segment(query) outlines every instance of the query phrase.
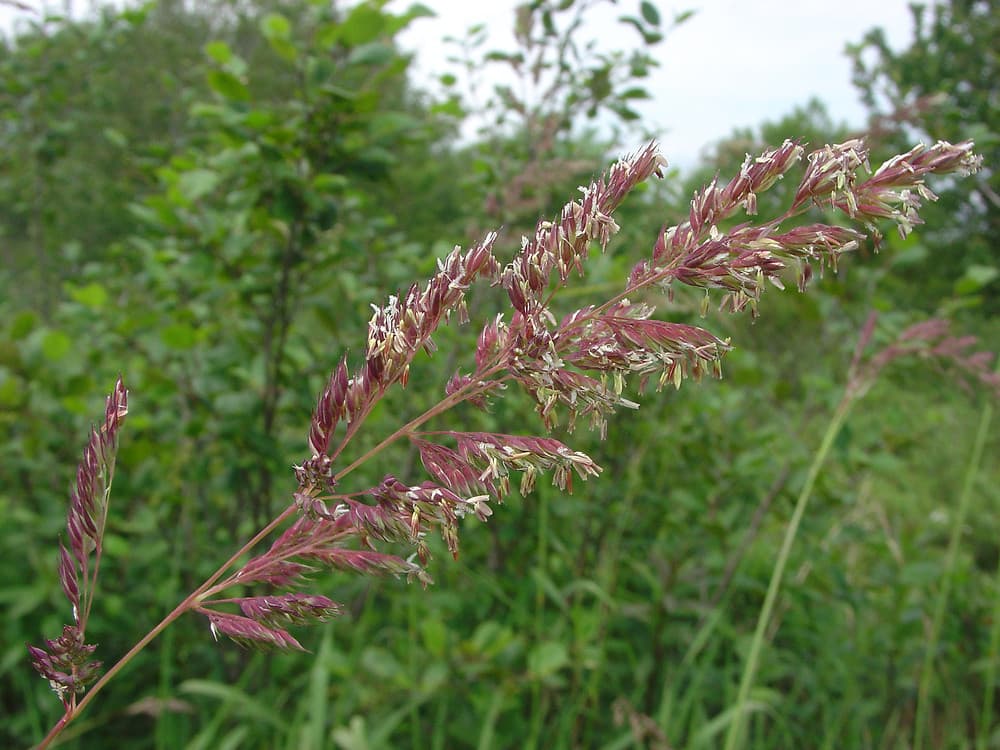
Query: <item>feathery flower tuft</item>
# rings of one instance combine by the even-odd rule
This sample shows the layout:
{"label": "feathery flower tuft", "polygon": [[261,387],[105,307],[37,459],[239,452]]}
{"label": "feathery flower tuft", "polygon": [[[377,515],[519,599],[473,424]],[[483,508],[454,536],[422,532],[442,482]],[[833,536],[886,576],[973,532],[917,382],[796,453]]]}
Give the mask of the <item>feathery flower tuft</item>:
{"label": "feathery flower tuft", "polygon": [[46,639],[44,649],[27,644],[34,668],[49,682],[50,686],[63,703],[67,705],[91,683],[97,678],[102,663],[98,661],[90,661],[90,657],[96,649],[96,645],[84,644],[84,635],[77,626],[65,625],[61,636],[55,639]]}
{"label": "feathery flower tuft", "polygon": [[77,469],[75,488],[71,492],[67,523],[69,549],[61,543],[58,570],[61,587],[72,608],[74,625],[66,625],[60,638],[45,641],[45,649],[28,645],[34,668],[46,679],[66,706],[72,705],[77,697],[99,674],[100,662],[88,660],[97,646],[84,644],[85,632],[93,600],[99,568],[118,443],[118,431],[128,412],[128,393],[120,377],[107,399],[103,424],[93,430]]}
{"label": "feathery flower tuft", "polygon": [[[453,556],[458,555],[458,521],[470,512],[484,521],[510,491],[511,474],[520,474],[520,492],[531,492],[539,474],[551,470],[554,485],[571,492],[573,473],[584,479],[601,472],[594,460],[551,438],[484,433],[419,431],[426,419],[462,401],[482,409],[513,382],[533,397],[544,428],[551,430],[564,419],[571,432],[581,417],[604,438],[610,416],[622,408],[639,408],[624,392],[630,378],[640,393],[652,378],[657,389],[669,384],[679,388],[686,377],[721,376],[722,360],[731,345],[703,328],[654,319],[651,289],[672,295],[677,283],[705,290],[705,306],[713,289],[722,291],[721,306],[734,312],[748,308],[754,316],[767,282],[781,289],[791,269],[800,290],[806,289],[814,265],[836,267],[839,257],[860,247],[866,232],[823,222],[785,228],[785,223],[816,205],[841,210],[879,239],[874,221],[889,217],[903,229],[918,223],[919,200],[933,197],[922,181],[929,172],[972,171],[979,165],[968,144],[919,147],[884,164],[867,180],[868,148],[858,139],[810,151],[792,141],[745,160],[738,174],[725,185],[715,179],[694,195],[686,222],[661,230],[647,259],[634,267],[621,294],[556,318],[550,307],[552,296],[576,274],[583,274],[592,244],[604,251],[618,227],[613,214],[627,193],[666,165],[653,144],[621,160],[587,186],[551,220],[542,220],[503,269],[493,256],[495,233],[465,254],[456,247],[424,286],[415,284],[372,311],[363,363],[350,375],[346,358],[340,362],[319,398],[308,441],[313,456],[296,469],[299,485],[294,498],[303,516],[266,554],[250,561],[240,572],[241,579],[289,585],[318,566],[406,575],[427,582],[427,531],[437,528]],[[445,402],[384,440],[377,450],[405,437],[412,442],[431,481],[412,483],[388,474],[378,486],[342,495],[337,484],[358,462],[336,471],[338,458],[376,402],[395,383],[405,387],[417,352],[434,352],[433,332],[453,314],[466,322],[466,291],[481,277],[505,290],[513,312],[495,314],[480,328],[472,371],[455,373],[445,386]],[[740,211],[755,217],[758,195],[782,179],[805,156],[806,167],[788,210],[776,217],[722,231],[719,225]],[[415,547],[421,566],[377,549],[383,544]],[[339,422],[347,424],[338,446],[331,443]]]}
{"label": "feathery flower tuft", "polygon": [[947,369],[945,373],[964,389],[976,383],[991,392],[996,398],[1000,398],[1000,373],[995,372],[991,365],[995,357],[993,352],[972,350],[979,340],[973,336],[956,336],[951,334],[949,321],[938,318],[931,318],[912,325],[902,331],[892,342],[865,359],[864,352],[873,339],[878,315],[873,312],[863,327],[850,369],[849,388],[858,396],[863,395],[871,386],[885,367],[895,360],[912,356],[927,360]]}
{"label": "feathery flower tuft", "polygon": [[306,651],[299,642],[285,630],[267,627],[250,618],[216,611],[198,609],[209,618],[211,632],[217,641],[220,633],[241,646],[262,649],[275,648],[281,650],[291,650]]}
{"label": "feathery flower tuft", "polygon": [[243,614],[268,627],[275,627],[289,625],[301,625],[325,621],[341,614],[343,610],[342,606],[324,596],[293,594],[244,598],[237,601]]}
{"label": "feathery flower tuft", "polygon": [[[425,284],[413,284],[373,309],[361,361],[351,366],[346,356],[337,364],[318,397],[309,428],[307,458],[294,467],[296,482],[291,504],[161,622],[151,636],[188,610],[204,614],[216,639],[220,633],[244,646],[304,650],[285,627],[322,622],[342,613],[341,605],[323,595],[281,591],[231,598],[211,598],[230,588],[259,584],[278,590],[300,586],[321,569],[397,576],[430,584],[428,533],[437,531],[454,558],[459,554],[459,521],[471,514],[485,523],[511,490],[511,475],[519,475],[519,492],[531,493],[540,474],[551,472],[553,485],[572,493],[574,474],[583,481],[602,472],[590,456],[548,436],[424,430],[424,424],[463,402],[483,409],[513,383],[532,396],[544,430],[551,431],[564,415],[570,432],[581,417],[604,438],[611,414],[640,405],[624,395],[631,376],[633,390],[642,393],[649,382],[680,387],[685,377],[719,376],[730,344],[701,327],[655,319],[657,291],[670,298],[678,284],[704,290],[703,313],[713,293],[721,293],[720,308],[754,314],[767,284],[781,288],[790,270],[804,291],[815,266],[835,268],[840,255],[857,249],[868,234],[878,242],[878,220],[893,220],[903,236],[920,223],[919,207],[936,197],[923,182],[928,173],[972,173],[982,164],[969,143],[919,146],[884,163],[867,180],[869,149],[857,139],[811,151],[792,141],[745,160],[738,174],[723,186],[717,177],[694,195],[685,222],[661,228],[645,260],[634,266],[619,294],[557,318],[551,307],[553,296],[577,274],[583,275],[592,245],[604,252],[618,227],[613,214],[629,192],[652,176],[661,176],[666,162],[652,143],[611,166],[550,220],[542,220],[505,266],[494,257],[494,232],[466,252],[456,246]],[[100,666],[84,636],[96,586],[120,425],[127,414],[127,393],[120,378],[107,402],[104,423],[92,433],[79,466],[67,520],[68,543],[60,545],[58,569],[61,587],[73,610],[74,623],[42,647],[27,645],[33,663],[63,701],[66,712],[53,738],[77,711],[76,697],[95,679]],[[348,463],[341,458],[375,406],[393,386],[406,387],[418,352],[435,352],[434,333],[453,317],[468,322],[467,293],[476,281],[487,281],[505,291],[512,310],[491,314],[480,330],[470,372],[457,371],[446,385],[444,398]],[[1000,392],[1000,377],[988,371],[989,354],[971,351],[974,339],[950,336],[942,320],[908,328],[895,342],[865,361],[863,352],[874,331],[874,319],[865,328],[852,368],[852,388],[865,389],[882,366],[903,354],[915,354],[949,364],[965,377]],[[341,486],[356,468],[389,447],[407,440],[416,448],[429,480],[408,481],[388,473],[378,485],[346,493]],[[807,163],[791,204],[781,215],[720,230],[737,212],[757,216],[758,195],[785,177],[804,156]],[[783,226],[814,206],[841,211],[858,229],[822,223]],[[267,549],[224,577],[233,565],[295,514],[297,518]],[[144,641],[118,663],[126,663]]]}

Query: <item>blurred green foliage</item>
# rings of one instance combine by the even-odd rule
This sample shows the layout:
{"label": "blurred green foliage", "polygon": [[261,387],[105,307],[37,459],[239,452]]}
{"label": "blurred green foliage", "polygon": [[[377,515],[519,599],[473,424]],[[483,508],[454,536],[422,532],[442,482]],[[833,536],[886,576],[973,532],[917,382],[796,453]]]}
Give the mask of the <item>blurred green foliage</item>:
{"label": "blurred green foliage", "polygon": [[[988,167],[979,174],[971,191],[968,186],[942,185],[938,202],[927,215],[928,229],[920,243],[908,249],[906,263],[896,271],[898,297],[912,305],[932,310],[935,299],[951,292],[963,297],[961,306],[982,306],[994,316],[1000,308],[1000,174],[995,166],[1000,162],[1000,111],[996,99],[996,83],[1000,70],[995,41],[1000,35],[1000,13],[990,0],[953,0],[941,3],[911,5],[915,35],[908,48],[893,51],[881,29],[872,29],[858,44],[847,47],[854,64],[854,81],[872,113],[872,136],[888,148],[905,148],[913,139],[958,141],[973,138]],[[914,279],[923,281],[914,289]]]}
{"label": "blurred green foliage", "polygon": [[[628,128],[665,28],[654,3],[641,2],[622,21],[639,35],[633,52],[599,51],[580,40],[576,17],[594,3],[534,1],[517,13],[514,49],[491,50],[483,28],[470,31],[440,99],[414,90],[395,36],[428,13],[371,1],[346,7],[303,0],[186,3],[165,0],[80,20],[37,20],[0,46],[0,421],[7,437],[0,445],[0,707],[0,745],[28,746],[58,718],[58,701],[30,669],[23,643],[54,635],[69,616],[57,582],[56,553],[68,489],[89,423],[118,372],[131,389],[131,415],[123,431],[102,580],[89,632],[109,665],[289,500],[315,397],[342,352],[361,349],[370,303],[433,272],[435,258],[501,224],[511,250],[538,215],[556,210],[605,159],[609,140],[577,126],[589,116],[611,116]],[[964,181],[945,188],[925,230],[877,255],[862,253],[806,294],[769,294],[758,321],[711,314],[707,326],[735,342],[724,380],[643,398],[642,410],[613,419],[605,444],[584,432],[569,439],[606,467],[603,476],[566,497],[545,486],[499,510],[488,525],[467,523],[457,565],[437,546],[431,590],[396,581],[319,576],[314,587],[347,605],[348,617],[298,635],[312,654],[266,656],[215,643],[201,621],[185,617],[141,654],[66,734],[68,747],[453,748],[707,748],[719,745],[782,531],[813,451],[839,394],[858,328],[872,306],[898,328],[922,311],[948,311],[996,347],[997,223],[995,172],[987,169],[975,201]],[[938,656],[929,747],[998,746],[996,707],[982,705],[987,681],[996,677],[1000,466],[991,461],[981,473],[956,569],[944,569],[949,520],[963,479],[979,403],[935,374],[910,365],[888,372],[841,435],[798,540],[753,701],[751,747],[909,748],[926,628],[944,574],[954,578]],[[989,57],[998,13],[958,1],[941,7],[906,54],[881,46],[881,67],[867,68],[869,90],[893,83],[900,102],[944,88],[953,98],[919,122],[934,137],[977,137],[984,152],[996,154],[996,76],[980,76],[976,60]],[[847,135],[815,101],[775,122],[717,144],[702,172],[651,186],[623,207],[618,251],[594,260],[572,303],[616,289],[662,223],[683,220],[692,190],[718,171],[725,180],[748,152],[793,136],[818,144]],[[435,357],[418,362],[406,393],[385,400],[358,444],[360,450],[439,399],[448,376],[473,357],[474,331],[448,328]],[[527,401],[510,398],[486,415],[460,410],[441,425],[531,434],[540,429]],[[501,85],[479,104],[460,92],[486,64],[532,79],[535,63],[552,89]],[[358,480],[373,482],[387,470],[420,481],[416,456],[403,451],[372,463]],[[876,147],[888,154],[909,135],[906,122],[883,120]],[[672,317],[696,321],[701,298],[677,296]],[[933,67],[963,44],[965,66]],[[486,289],[472,315],[489,318],[494,300]],[[457,136],[469,120],[483,127],[472,139]],[[999,453],[995,428],[986,455]]]}

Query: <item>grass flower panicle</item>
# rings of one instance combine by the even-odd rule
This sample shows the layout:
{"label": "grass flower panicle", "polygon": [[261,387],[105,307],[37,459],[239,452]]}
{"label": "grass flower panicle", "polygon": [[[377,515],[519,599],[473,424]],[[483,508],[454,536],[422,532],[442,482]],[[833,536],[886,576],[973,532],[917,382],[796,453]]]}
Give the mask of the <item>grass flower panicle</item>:
{"label": "grass flower panicle", "polygon": [[[542,220],[509,261],[502,263],[494,254],[499,235],[490,233],[468,251],[455,247],[425,284],[415,284],[373,309],[361,361],[352,366],[345,355],[334,368],[317,401],[308,432],[308,457],[293,469],[297,485],[287,507],[160,622],[99,680],[78,704],[76,698],[98,673],[83,635],[93,599],[119,427],[127,411],[127,395],[120,379],[108,401],[104,425],[94,431],[79,468],[68,519],[69,547],[60,548],[59,576],[75,621],[44,648],[28,646],[34,665],[61,696],[66,712],[41,745],[46,746],[132,657],[185,611],[206,616],[211,632],[246,646],[303,649],[287,629],[340,616],[344,607],[323,595],[296,591],[319,569],[393,575],[430,584],[428,533],[439,533],[454,558],[459,552],[459,522],[470,514],[486,522],[518,476],[520,493],[531,493],[541,474],[550,473],[555,487],[572,492],[574,475],[583,481],[602,472],[593,458],[549,436],[426,430],[424,425],[462,402],[482,408],[513,384],[530,394],[545,431],[564,421],[570,432],[581,417],[604,438],[612,413],[639,405],[624,395],[630,384],[640,393],[649,382],[680,387],[685,377],[720,376],[722,359],[732,345],[702,327],[654,319],[656,291],[672,296],[678,284],[704,290],[706,306],[716,289],[723,309],[756,313],[766,281],[780,288],[791,271],[804,290],[815,266],[835,266],[840,255],[857,249],[868,234],[878,239],[877,220],[892,219],[903,235],[920,222],[919,206],[935,197],[923,182],[930,173],[971,172],[980,166],[970,143],[915,148],[888,161],[865,179],[869,154],[862,140],[853,140],[810,152],[792,140],[745,161],[736,176],[724,185],[715,179],[694,196],[685,222],[661,228],[646,258],[633,267],[619,294],[556,318],[552,298],[576,275],[583,275],[591,248],[605,250],[618,228],[614,211],[639,183],[663,173],[666,162],[653,143],[614,164],[550,220]],[[376,404],[395,386],[405,387],[419,351],[434,352],[434,332],[452,318],[468,323],[467,295],[478,280],[505,291],[511,310],[492,314],[480,329],[472,363],[449,379],[441,400],[350,460],[344,455]],[[915,351],[947,361],[991,389],[999,386],[985,371],[986,357],[969,351],[970,342],[929,323],[904,334],[896,345],[862,363],[860,351],[852,370],[863,383],[899,353]],[[415,447],[428,480],[387,475],[377,485],[346,492],[342,488],[355,469],[393,445],[406,442]],[[788,208],[778,216],[758,219],[758,195],[782,180],[803,157],[807,164]],[[784,226],[814,206],[839,210],[854,228],[824,223]],[[261,594],[219,597],[230,588],[264,587]],[[720,226],[740,210],[750,220],[725,231]],[[287,525],[263,553],[245,557]]]}
{"label": "grass flower panicle", "polygon": [[885,367],[895,360],[912,357],[926,361],[940,368],[947,368],[951,381],[968,390],[975,384],[1000,398],[1000,374],[991,367],[996,354],[984,350],[976,351],[972,350],[979,340],[973,336],[957,336],[952,334],[950,322],[941,318],[931,318],[912,324],[903,330],[889,343],[866,358],[865,352],[873,340],[878,315],[873,312],[865,323],[854,354],[849,372],[848,388],[859,396],[865,394]]}

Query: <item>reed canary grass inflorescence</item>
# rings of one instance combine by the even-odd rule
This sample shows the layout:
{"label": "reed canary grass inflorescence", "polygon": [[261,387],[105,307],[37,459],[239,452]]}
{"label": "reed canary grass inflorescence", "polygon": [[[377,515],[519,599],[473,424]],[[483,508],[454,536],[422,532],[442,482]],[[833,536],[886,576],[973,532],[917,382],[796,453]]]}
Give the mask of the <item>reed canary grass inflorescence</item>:
{"label": "reed canary grass inflorescence", "polygon": [[60,543],[59,578],[64,593],[72,607],[73,624],[64,626],[62,635],[55,639],[45,641],[45,648],[28,646],[34,668],[47,680],[68,711],[75,705],[76,699],[98,676],[101,663],[89,660],[97,646],[85,644],[85,632],[93,602],[103,547],[103,534],[106,523],[117,448],[118,432],[128,412],[127,392],[120,377],[107,400],[104,420],[100,427],[93,429],[76,474],[76,484],[71,494],[67,522],[69,549]]}
{"label": "reed canary grass inflorescence", "polygon": [[[815,266],[835,268],[840,255],[855,250],[868,235],[879,241],[878,221],[890,219],[904,236],[920,222],[920,204],[935,197],[923,182],[928,174],[971,173],[981,164],[970,143],[924,145],[889,160],[868,177],[868,152],[862,140],[854,140],[809,152],[792,140],[745,161],[737,175],[723,186],[717,178],[694,196],[686,222],[661,228],[646,258],[634,266],[619,294],[557,318],[552,297],[585,269],[590,251],[604,251],[618,230],[613,213],[636,185],[662,173],[666,163],[654,143],[619,161],[551,219],[541,221],[506,265],[494,253],[499,235],[490,233],[468,251],[455,247],[425,284],[415,284],[374,309],[361,362],[340,359],[319,397],[308,432],[308,453],[294,471],[297,486],[287,507],[183,601],[78,700],[99,669],[83,639],[99,561],[118,431],[126,412],[126,392],[120,380],[110,398],[103,427],[93,433],[79,470],[67,523],[71,549],[62,549],[58,573],[75,618],[60,638],[29,648],[34,665],[63,700],[66,713],[41,745],[47,745],[123,665],[182,613],[192,610],[206,617],[211,631],[244,645],[302,649],[286,628],[327,620],[342,613],[341,605],[325,596],[298,592],[310,571],[329,569],[399,576],[429,584],[427,533],[439,532],[453,557],[459,553],[459,521],[471,514],[486,522],[518,477],[520,493],[530,493],[540,475],[549,473],[556,487],[572,492],[574,475],[583,481],[602,472],[593,458],[549,436],[425,430],[425,424],[462,402],[482,408],[514,384],[530,394],[546,432],[562,422],[571,431],[581,417],[604,438],[612,413],[639,406],[624,394],[630,381],[638,394],[650,383],[679,387],[685,378],[721,374],[721,361],[731,345],[702,327],[654,319],[657,290],[669,299],[679,284],[704,290],[706,306],[716,289],[723,309],[756,313],[767,281],[780,288],[790,271],[804,290]],[[481,327],[473,361],[443,385],[443,398],[362,454],[349,459],[345,453],[375,406],[394,385],[406,386],[417,353],[435,351],[434,332],[450,319],[468,323],[467,294],[478,281],[503,289],[512,309],[492,314]],[[427,476],[415,479],[387,475],[376,486],[343,490],[345,479],[359,466],[392,445],[405,441],[415,447]],[[806,168],[789,207],[779,216],[759,219],[757,196],[780,180],[805,156]],[[963,369],[978,373],[985,365],[986,355],[967,355],[969,341],[948,344],[937,329],[909,336],[936,356],[951,354]],[[852,227],[823,223],[784,227],[813,206],[839,210]],[[240,564],[244,556],[289,521],[293,521],[264,551]],[[258,596],[220,597],[228,589],[253,585],[267,589]],[[726,231],[719,224],[741,210],[749,220]],[[413,549],[412,557],[386,548],[386,544]]]}

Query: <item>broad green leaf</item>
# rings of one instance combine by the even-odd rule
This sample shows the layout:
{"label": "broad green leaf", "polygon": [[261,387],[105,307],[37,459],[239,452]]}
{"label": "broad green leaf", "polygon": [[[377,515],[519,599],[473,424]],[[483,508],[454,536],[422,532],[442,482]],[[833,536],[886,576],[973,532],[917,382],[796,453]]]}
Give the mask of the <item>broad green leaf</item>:
{"label": "broad green leaf", "polygon": [[432,18],[437,16],[432,9],[422,4],[418,3],[409,7],[405,13],[397,16],[388,16],[386,26],[386,32],[391,35],[394,35],[408,27],[415,20],[421,18]]}
{"label": "broad green leaf", "polygon": [[380,42],[373,42],[359,46],[352,50],[347,60],[348,64],[356,65],[375,66],[384,64],[392,60],[397,54],[395,47],[393,45]]}
{"label": "broad green leaf", "polygon": [[955,283],[955,293],[959,295],[974,294],[993,282],[1000,276],[1000,272],[996,267],[977,264],[974,264],[967,267],[963,275]]}
{"label": "broad green leaf", "polygon": [[250,101],[249,91],[246,86],[241,80],[231,73],[225,71],[213,69],[206,74],[208,84],[214,91],[225,98],[237,101]]}
{"label": "broad green leaf", "polygon": [[542,15],[543,28],[544,28],[546,36],[557,36],[557,31],[551,11],[545,10]]}
{"label": "broad green leaf", "polygon": [[[248,126],[256,130],[263,130],[274,124],[276,120],[276,116],[275,112],[264,110],[252,110],[244,115],[244,123]],[[254,147],[256,150],[256,144],[248,143],[242,147]]]}
{"label": "broad green leaf", "polygon": [[424,17],[433,18],[438,15],[429,7],[421,3],[414,3],[405,11],[404,15],[409,18],[416,19],[414,18]]}
{"label": "broad green leaf", "polygon": [[115,128],[106,127],[102,132],[106,140],[117,147],[122,148],[128,148],[128,140],[125,135]]}
{"label": "broad green leaf", "polygon": [[262,33],[268,40],[279,39],[286,39],[290,38],[291,32],[291,26],[287,18],[280,14],[276,13],[268,13],[262,20],[260,24]]}
{"label": "broad green leaf", "polygon": [[543,641],[534,647],[528,655],[528,669],[537,677],[546,677],[558,671],[568,664],[569,658],[567,647],[563,643],[555,641]]}
{"label": "broad green leaf", "polygon": [[591,91],[591,95],[595,101],[601,101],[609,96],[612,90],[612,85],[610,77],[610,68],[604,67],[593,71],[586,84]]}
{"label": "broad green leaf", "polygon": [[167,347],[177,350],[184,350],[192,348],[197,341],[197,337],[195,329],[189,325],[182,323],[173,323],[160,330],[160,339]]}
{"label": "broad green leaf", "polygon": [[391,652],[384,648],[369,646],[361,653],[361,666],[367,672],[383,679],[392,680],[405,675],[405,669]]}
{"label": "broad green leaf", "polygon": [[222,41],[213,41],[205,45],[204,50],[207,55],[220,64],[226,64],[232,59],[233,55],[229,45]]}
{"label": "broad green leaf", "polygon": [[375,137],[384,137],[398,134],[404,131],[411,131],[422,126],[421,121],[411,115],[400,112],[385,112],[377,115],[371,119],[370,130]]}
{"label": "broad green leaf", "polygon": [[231,169],[236,169],[243,165],[251,162],[259,157],[260,148],[257,144],[250,142],[245,142],[234,148],[225,149],[217,154],[211,161],[211,166],[225,172]]}
{"label": "broad green leaf", "polygon": [[492,51],[486,54],[485,59],[489,61],[506,62],[514,66],[523,64],[524,60],[524,55],[520,53],[509,53],[501,51]]}
{"label": "broad green leaf", "polygon": [[656,26],[660,25],[660,15],[655,5],[647,0],[643,0],[640,6],[640,11],[644,20],[651,25]]}
{"label": "broad green leaf", "polygon": [[466,114],[459,98],[453,97],[445,101],[434,104],[429,109],[429,113],[436,114],[445,115],[456,118],[463,118]]}
{"label": "broad green leaf", "polygon": [[58,361],[64,358],[68,354],[72,347],[72,339],[65,332],[58,330],[48,330],[43,336],[41,342],[41,349],[45,358],[51,361]]}
{"label": "broad green leaf", "polygon": [[122,11],[121,18],[129,23],[133,25],[138,25],[144,22],[148,17],[149,13],[152,8],[152,4],[146,4],[139,7],[126,9]]}
{"label": "broad green leaf", "polygon": [[92,416],[92,405],[89,399],[77,396],[66,396],[59,399],[60,407],[67,412],[73,414],[83,417]]}
{"label": "broad green leaf", "polygon": [[333,729],[330,735],[340,750],[373,750],[367,738],[367,732],[364,717],[356,715],[351,718],[348,727],[339,726]]}
{"label": "broad green leaf", "polygon": [[643,24],[641,20],[633,16],[623,17],[619,17],[619,21],[627,25],[633,26],[642,37],[646,44],[651,46],[656,44],[663,40],[664,36],[660,32],[648,30]]}
{"label": "broad green leaf", "polygon": [[340,39],[342,28],[341,24],[337,23],[330,23],[322,26],[315,32],[315,42],[321,48],[327,48],[332,46],[337,43]]}
{"label": "broad green leaf", "polygon": [[227,107],[205,102],[196,102],[190,107],[189,112],[192,117],[197,118],[212,119],[221,120],[231,110]]}
{"label": "broad green leaf", "polygon": [[140,221],[148,224],[151,226],[157,226],[164,222],[164,218],[161,212],[152,207],[136,203],[132,203],[127,206],[128,213]]}
{"label": "broad green leaf", "polygon": [[128,556],[131,550],[132,546],[131,542],[124,536],[111,532],[106,532],[103,538],[103,545],[104,553],[111,558],[124,558]]}
{"label": "broad green leaf", "polygon": [[10,338],[14,340],[20,340],[26,337],[36,327],[38,320],[37,316],[33,311],[27,310],[18,313],[14,315],[10,323]]}
{"label": "broad green leaf", "polygon": [[203,169],[197,169],[183,173],[178,180],[177,188],[182,196],[189,202],[194,202],[213,191],[220,181],[220,176],[214,171]]}
{"label": "broad green leaf", "polygon": [[6,367],[0,367],[0,409],[14,409],[19,407],[23,400],[25,393],[20,380],[10,374]]}
{"label": "broad green leaf", "polygon": [[650,99],[651,97],[649,91],[641,87],[632,87],[622,92],[619,96],[622,99]]}
{"label": "broad green leaf", "polygon": [[297,50],[291,40],[291,26],[286,17],[276,13],[272,13],[265,16],[261,23],[262,32],[272,48],[279,56],[288,61],[294,61],[297,55]]}
{"label": "broad green leaf", "polygon": [[350,180],[346,176],[338,174],[317,174],[312,181],[312,187],[314,191],[325,193],[342,191],[349,186]]}
{"label": "broad green leaf", "polygon": [[342,99],[346,101],[351,101],[358,100],[360,96],[359,92],[333,83],[325,82],[322,86],[322,90],[325,94]]}
{"label": "broad green leaf", "polygon": [[300,52],[295,47],[288,39],[269,39],[268,41],[272,48],[278,55],[281,59],[289,62],[293,62]]}
{"label": "broad green leaf", "polygon": [[637,121],[641,117],[639,113],[624,105],[619,103],[611,104],[609,108],[613,111],[623,120],[629,122]]}
{"label": "broad green leaf", "polygon": [[894,253],[889,260],[890,266],[902,268],[918,265],[926,260],[930,254],[927,246],[913,239],[914,235],[907,239],[907,246]]}
{"label": "broad green leaf", "polygon": [[383,13],[371,4],[361,3],[353,8],[339,29],[338,40],[350,47],[356,47],[373,41],[385,30],[386,18]]}
{"label": "broad green leaf", "polygon": [[0,373],[6,372],[5,368],[9,368],[14,372],[22,371],[23,363],[20,348],[13,340],[0,338]]}
{"label": "broad green leaf", "polygon": [[449,675],[448,667],[440,661],[432,663],[421,675],[419,689],[426,695],[432,695],[442,688],[446,682]]}
{"label": "broad green leaf", "polygon": [[511,629],[492,620],[479,624],[467,645],[473,653],[491,656],[501,652],[514,637]]}
{"label": "broad green leaf", "polygon": [[377,147],[371,147],[359,152],[357,156],[360,161],[370,166],[390,166],[396,163],[397,156],[391,151],[385,148]]}
{"label": "broad green leaf", "polygon": [[441,656],[445,653],[448,637],[448,632],[446,627],[440,619],[433,618],[429,618],[422,621],[420,628],[425,648],[430,653],[435,656]]}
{"label": "broad green leaf", "polygon": [[84,286],[78,287],[69,286],[68,292],[70,297],[81,304],[94,310],[100,310],[106,305],[108,298],[108,294],[104,287],[99,284],[93,282]]}

